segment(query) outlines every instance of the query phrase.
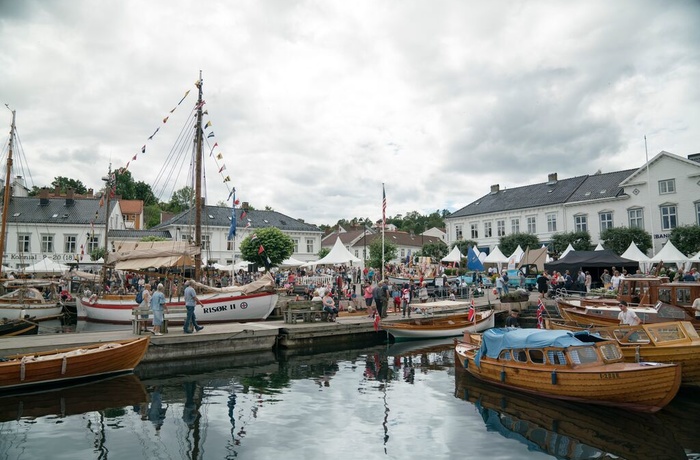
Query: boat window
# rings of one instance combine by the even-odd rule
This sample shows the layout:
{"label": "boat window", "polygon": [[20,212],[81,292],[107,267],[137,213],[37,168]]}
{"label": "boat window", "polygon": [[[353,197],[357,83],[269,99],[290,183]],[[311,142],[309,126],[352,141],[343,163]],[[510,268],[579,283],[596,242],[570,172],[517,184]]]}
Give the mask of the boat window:
{"label": "boat window", "polygon": [[692,300],[690,294],[690,288],[676,288],[676,299],[677,305],[692,305]]}
{"label": "boat window", "polygon": [[578,364],[593,363],[599,361],[596,352],[595,347],[590,346],[582,347],[570,348],[568,351],[569,356],[574,364]]}
{"label": "boat window", "polygon": [[631,343],[649,343],[650,341],[649,337],[645,331],[644,330],[640,330],[631,333],[628,338],[628,342]]}
{"label": "boat window", "polygon": [[600,346],[600,350],[603,357],[607,360],[617,360],[621,358],[621,353],[619,348],[613,343],[607,343]]}
{"label": "boat window", "polygon": [[544,357],[544,353],[542,350],[538,349],[530,349],[532,350],[528,350],[529,357],[531,362],[537,364],[544,364],[545,360]]}
{"label": "boat window", "polygon": [[659,300],[666,303],[671,303],[671,289],[669,288],[659,288],[658,293],[658,300]]}
{"label": "boat window", "polygon": [[511,361],[511,355],[510,350],[503,350],[500,355],[499,358],[499,360],[506,361]]}
{"label": "boat window", "polygon": [[620,291],[621,295],[628,295],[629,293],[629,285],[626,283],[622,283]]}
{"label": "boat window", "polygon": [[661,326],[660,327],[650,328],[649,332],[652,336],[656,342],[662,342],[679,340],[684,338],[684,334],[678,327],[674,326],[669,327]]}
{"label": "boat window", "polygon": [[525,351],[525,350],[520,349],[518,350],[513,350],[513,359],[518,362],[527,362],[527,355]]}
{"label": "boat window", "polygon": [[[657,312],[658,310],[657,316],[661,318],[676,319],[681,320],[685,319],[685,312],[682,308],[671,305],[666,305],[662,304],[658,306]],[[641,320],[645,322],[645,318],[643,318],[639,314]]]}
{"label": "boat window", "polygon": [[564,354],[563,351],[559,350],[553,351],[555,350],[549,350],[547,353],[548,358],[550,363],[554,365],[565,365],[566,363],[566,359]]}

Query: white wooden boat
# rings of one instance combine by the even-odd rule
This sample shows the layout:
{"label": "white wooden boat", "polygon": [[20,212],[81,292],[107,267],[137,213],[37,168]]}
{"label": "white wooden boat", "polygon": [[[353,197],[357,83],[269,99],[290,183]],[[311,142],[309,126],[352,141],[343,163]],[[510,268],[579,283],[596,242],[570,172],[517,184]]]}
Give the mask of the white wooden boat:
{"label": "white wooden boat", "polygon": [[466,332],[480,332],[495,326],[495,317],[494,310],[485,310],[476,312],[476,318],[470,321],[468,313],[448,315],[444,316],[435,316],[424,318],[418,318],[405,322],[388,323],[382,322],[381,327],[392,335],[396,341],[430,339],[461,336]]}
{"label": "white wooden boat", "polygon": [[63,308],[61,304],[55,301],[45,300],[41,292],[35,288],[29,287],[21,287],[0,297],[0,318],[15,319],[19,319],[23,318],[27,315],[34,317],[36,321],[51,319],[55,318],[61,315]]}

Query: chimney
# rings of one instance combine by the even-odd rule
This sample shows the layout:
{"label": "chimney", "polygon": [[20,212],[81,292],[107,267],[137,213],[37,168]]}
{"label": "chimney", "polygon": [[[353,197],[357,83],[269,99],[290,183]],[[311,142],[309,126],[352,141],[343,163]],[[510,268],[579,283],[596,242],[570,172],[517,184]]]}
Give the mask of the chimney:
{"label": "chimney", "polygon": [[557,177],[557,173],[550,173],[548,176],[548,180],[547,184],[550,185],[556,184],[558,180]]}
{"label": "chimney", "polygon": [[68,188],[66,192],[66,196],[65,205],[67,207],[73,206],[75,201],[74,198],[74,191],[72,188]]}
{"label": "chimney", "polygon": [[493,184],[495,185],[491,185],[491,194],[495,194],[499,192],[500,187],[499,184]]}
{"label": "chimney", "polygon": [[90,188],[87,190],[87,194],[86,197],[89,198],[93,198],[94,194],[94,192],[92,188]]}
{"label": "chimney", "polygon": [[49,197],[48,199],[49,193],[49,189],[44,187],[40,189],[39,195],[40,201],[40,206],[47,206],[49,203]]}
{"label": "chimney", "polygon": [[56,197],[60,197],[61,195],[60,187],[59,186],[55,186],[53,196]]}

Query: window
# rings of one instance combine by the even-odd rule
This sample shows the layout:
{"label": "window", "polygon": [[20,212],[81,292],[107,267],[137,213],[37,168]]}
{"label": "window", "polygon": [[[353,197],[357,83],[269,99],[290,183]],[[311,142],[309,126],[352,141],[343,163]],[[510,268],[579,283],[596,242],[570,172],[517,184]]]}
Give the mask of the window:
{"label": "window", "polygon": [[540,349],[532,349],[528,350],[529,357],[531,362],[535,364],[543,364],[545,363],[545,359],[544,352]]}
{"label": "window", "polygon": [[400,252],[400,257],[402,260],[405,259],[406,254],[405,250],[406,252],[405,248],[402,248]]}
{"label": "window", "polygon": [[293,238],[294,248],[293,252],[296,253],[300,252],[299,251],[299,242],[300,242],[298,238]]}
{"label": "window", "polygon": [[87,240],[87,253],[90,254],[94,251],[99,248],[99,235],[88,235]]}
{"label": "window", "polygon": [[209,250],[210,248],[210,235],[202,235],[201,238],[202,238],[201,245],[202,250]]}
{"label": "window", "polygon": [[660,207],[661,215],[661,224],[662,230],[670,230],[677,227],[677,209],[675,205],[666,205]]}
{"label": "window", "polygon": [[676,303],[679,305],[684,305],[688,306],[692,305],[694,300],[691,296],[690,288],[680,288],[680,287],[676,289]]}
{"label": "window", "polygon": [[579,232],[582,231],[588,231],[587,216],[588,215],[575,215],[574,218],[574,223],[575,231]]}
{"label": "window", "polygon": [[44,234],[42,236],[41,249],[42,253],[53,253],[54,251],[54,235],[48,235]]}
{"label": "window", "polygon": [[314,253],[314,240],[311,238],[307,238],[306,241],[306,252],[312,254]]}
{"label": "window", "polygon": [[497,236],[500,237],[505,236],[505,220],[497,220]]}
{"label": "window", "polygon": [[696,203],[695,205],[696,223],[698,225],[700,225],[700,202]]}
{"label": "window", "polygon": [[77,235],[65,235],[64,238],[64,253],[68,253],[68,254],[77,252],[77,248],[76,244],[77,240]]}
{"label": "window", "polygon": [[234,250],[234,245],[235,241],[233,240],[227,240],[227,251],[231,251]]}
{"label": "window", "polygon": [[463,238],[463,232],[462,225],[460,224],[456,224],[455,227],[455,236],[456,240],[462,240]]}
{"label": "window", "polygon": [[669,179],[665,180],[661,180],[658,182],[659,186],[659,194],[671,194],[675,193],[676,189],[675,188],[675,179]]}
{"label": "window", "polygon": [[357,249],[355,249],[355,253],[354,255],[359,258],[359,250]]}
{"label": "window", "polygon": [[484,237],[489,238],[487,237],[492,237],[492,223],[490,222],[485,222],[484,225]]}
{"label": "window", "polygon": [[182,235],[181,233],[181,241],[191,241],[190,235],[188,234],[183,233]]}
{"label": "window", "polygon": [[600,214],[599,212],[600,228],[601,232],[609,228],[613,228],[613,219],[612,212],[601,212]]}
{"label": "window", "polygon": [[634,208],[628,210],[629,228],[639,228],[644,229],[643,208]]}
{"label": "window", "polygon": [[533,234],[537,233],[536,222],[536,217],[534,216],[529,216],[531,217],[527,217],[527,232],[531,234]]}
{"label": "window", "polygon": [[514,218],[516,219],[511,219],[511,233],[515,234],[520,232],[519,222],[520,222],[518,218]]}
{"label": "window", "polygon": [[514,349],[513,351],[512,349],[513,355],[513,357],[514,361],[521,362],[527,362],[527,354],[525,350],[523,349]]}
{"label": "window", "polygon": [[556,213],[549,213],[546,215],[547,223],[547,231],[550,232],[557,232],[557,217]]}
{"label": "window", "polygon": [[31,239],[31,235],[27,234],[18,234],[18,242],[17,251],[20,253],[26,253],[31,252],[31,244],[30,246]]}
{"label": "window", "polygon": [[470,227],[471,227],[471,238],[474,239],[478,238],[478,226],[476,223],[472,223]]}

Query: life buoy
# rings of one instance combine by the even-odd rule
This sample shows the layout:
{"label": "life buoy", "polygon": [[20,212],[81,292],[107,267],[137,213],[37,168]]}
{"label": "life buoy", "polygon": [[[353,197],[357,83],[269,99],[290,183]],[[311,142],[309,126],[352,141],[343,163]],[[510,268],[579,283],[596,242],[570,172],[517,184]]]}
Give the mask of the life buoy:
{"label": "life buoy", "polygon": [[93,294],[89,297],[88,302],[91,306],[92,305],[96,302],[97,298],[97,295],[95,294]]}

